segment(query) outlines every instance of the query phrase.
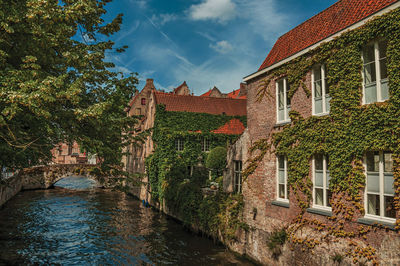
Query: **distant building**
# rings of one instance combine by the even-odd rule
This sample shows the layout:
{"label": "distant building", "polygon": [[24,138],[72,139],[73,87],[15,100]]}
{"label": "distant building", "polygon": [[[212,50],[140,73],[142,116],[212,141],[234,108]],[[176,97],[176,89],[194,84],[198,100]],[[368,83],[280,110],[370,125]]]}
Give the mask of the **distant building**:
{"label": "distant building", "polygon": [[[246,125],[246,99],[235,99],[223,97],[190,96],[190,90],[185,82],[170,93],[155,90],[152,79],[148,79],[142,91],[135,96],[126,110],[129,115],[134,115],[133,109],[139,108],[144,110],[137,126],[132,134],[136,135],[147,134],[142,144],[133,144],[129,149],[129,154],[124,159],[126,170],[131,173],[146,173],[145,161],[148,157],[160,150],[169,150],[169,159],[178,156],[172,162],[171,169],[175,167],[182,167],[181,160],[187,162],[187,177],[191,176],[196,167],[204,167],[200,161],[204,161],[208,151],[217,146],[225,146],[243,133]],[[142,199],[149,200],[149,178],[147,174],[142,180],[143,184],[135,194]],[[184,120],[190,112],[190,120]],[[217,122],[211,122],[206,119],[212,119]],[[189,155],[183,155],[190,149]],[[157,174],[151,178],[158,178]],[[145,99],[140,101],[137,99]]]}
{"label": "distant building", "polygon": [[216,87],[215,87],[212,89],[201,95],[199,96],[204,97],[209,97],[222,98],[241,99],[246,99],[247,97],[247,90],[246,85],[245,83],[241,83],[240,86],[240,88],[229,93],[223,93]]}
{"label": "distant building", "polygon": [[[77,142],[73,142],[71,146],[66,143],[61,143],[52,149],[53,160],[53,163],[58,164],[84,164],[88,163],[88,157],[86,152],[81,152],[80,148]],[[96,162],[96,157],[94,156],[90,156],[90,163],[95,164]]]}

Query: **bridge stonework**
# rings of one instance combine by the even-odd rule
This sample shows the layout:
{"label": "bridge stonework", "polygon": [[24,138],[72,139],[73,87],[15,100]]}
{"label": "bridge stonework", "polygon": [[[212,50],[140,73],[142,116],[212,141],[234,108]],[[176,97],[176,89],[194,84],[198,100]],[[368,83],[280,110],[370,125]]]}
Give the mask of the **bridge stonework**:
{"label": "bridge stonework", "polygon": [[21,171],[12,177],[5,180],[0,180],[0,207],[7,201],[22,190],[47,189],[51,187],[58,181],[66,177],[73,176],[83,176],[96,181],[103,185],[106,180],[102,179],[101,181],[94,176],[90,175],[90,170],[97,165],[75,164],[63,165],[52,165],[32,167]]}

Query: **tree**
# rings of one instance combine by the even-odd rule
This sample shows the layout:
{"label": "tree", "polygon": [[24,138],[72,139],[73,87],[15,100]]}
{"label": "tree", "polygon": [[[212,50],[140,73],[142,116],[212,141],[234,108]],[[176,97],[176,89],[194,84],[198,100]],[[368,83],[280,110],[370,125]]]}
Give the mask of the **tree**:
{"label": "tree", "polygon": [[102,18],[106,12],[105,5],[112,0],[24,0],[8,1],[0,0],[0,166],[20,168],[47,162],[51,159],[50,150],[58,143],[62,141],[70,142],[76,140],[82,148],[101,157],[105,166],[120,164],[124,146],[130,143],[128,132],[135,121],[124,112],[124,108],[135,91],[137,82],[136,73],[125,77],[122,73],[112,72],[114,65],[106,60],[107,55],[123,52],[127,47],[116,48],[110,39],[112,35],[119,30],[122,22],[122,13],[107,24]]}
{"label": "tree", "polygon": [[219,146],[212,149],[209,153],[206,162],[206,167],[216,172],[217,175],[220,175],[226,166],[227,149],[224,147]]}

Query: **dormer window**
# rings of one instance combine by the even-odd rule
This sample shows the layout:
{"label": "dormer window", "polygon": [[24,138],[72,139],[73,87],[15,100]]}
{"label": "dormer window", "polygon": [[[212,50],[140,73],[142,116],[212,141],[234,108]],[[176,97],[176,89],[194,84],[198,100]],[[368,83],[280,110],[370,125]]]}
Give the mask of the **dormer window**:
{"label": "dormer window", "polygon": [[279,123],[290,122],[289,114],[290,108],[290,100],[288,96],[289,86],[289,85],[286,78],[282,79],[281,79],[276,82],[276,95],[277,115],[277,122]]}
{"label": "dormer window", "polygon": [[366,46],[363,50],[362,56],[363,60],[363,103],[366,104],[377,102],[382,102],[389,99],[389,91],[387,69],[387,41],[383,40],[374,42]]}

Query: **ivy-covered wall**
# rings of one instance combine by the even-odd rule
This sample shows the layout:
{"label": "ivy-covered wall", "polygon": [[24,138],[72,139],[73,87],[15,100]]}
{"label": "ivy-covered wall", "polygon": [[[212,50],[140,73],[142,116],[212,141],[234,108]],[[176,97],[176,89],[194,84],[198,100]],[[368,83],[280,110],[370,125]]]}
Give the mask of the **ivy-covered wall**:
{"label": "ivy-covered wall", "polygon": [[[238,117],[222,115],[215,115],[202,113],[176,112],[166,111],[164,105],[157,105],[152,138],[154,142],[154,153],[146,159],[146,167],[150,185],[152,200],[167,208],[169,213],[179,217],[186,225],[195,227],[217,238],[217,231],[223,232],[224,237],[231,239],[238,228],[243,225],[239,222],[241,216],[240,211],[243,206],[242,196],[225,194],[221,190],[214,194],[204,197],[202,191],[202,187],[206,186],[209,175],[208,170],[204,168],[208,153],[201,150],[203,138],[210,140],[210,150],[218,146],[226,147],[236,139],[238,135],[215,134],[211,132],[225,124],[233,118],[238,118],[246,127],[246,117],[242,116]],[[175,142],[178,138],[184,140],[184,150],[176,151]],[[190,172],[190,166],[195,167],[191,176]]]}
{"label": "ivy-covered wall", "polygon": [[[252,158],[243,174],[249,178],[245,194],[245,204],[254,202],[254,195],[266,195],[267,207],[276,198],[275,155],[283,155],[287,157],[288,165],[288,181],[290,188],[290,208],[287,214],[293,218],[287,223],[284,217],[274,214],[279,207],[261,208],[266,216],[255,227],[266,228],[269,217],[274,217],[274,223],[279,224],[278,220],[284,220],[293,246],[312,253],[314,248],[330,242],[341,241],[346,247],[336,251],[342,255],[351,258],[354,263],[370,261],[375,264],[383,261],[379,250],[384,236],[398,237],[400,226],[399,214],[400,206],[400,11],[398,9],[374,19],[358,29],[344,33],[338,38],[322,45],[305,55],[301,56],[278,68],[272,70],[263,77],[255,79],[249,82],[248,104],[253,105],[248,110],[249,131],[253,141]],[[383,229],[378,225],[363,225],[356,221],[365,214],[363,201],[364,197],[365,177],[362,161],[366,151],[392,151],[394,160],[395,198],[397,217],[395,232]],[[362,50],[369,42],[384,39],[388,41],[387,59],[390,99],[384,102],[362,105]],[[328,154],[330,161],[329,169],[331,178],[330,189],[334,194],[332,201],[332,216],[328,218],[306,213],[312,201],[312,184],[310,172],[311,161],[314,154]],[[325,116],[311,116],[311,90],[310,71],[316,64],[325,64],[327,71],[327,81],[332,99],[330,114]],[[285,76],[290,84],[289,96],[292,100],[291,123],[283,126],[273,126],[276,122],[275,103],[275,80]],[[296,109],[297,99],[302,99],[309,109],[308,117],[303,110]],[[267,112],[270,116],[261,116],[260,113]],[[260,189],[261,182],[264,186]]]}

